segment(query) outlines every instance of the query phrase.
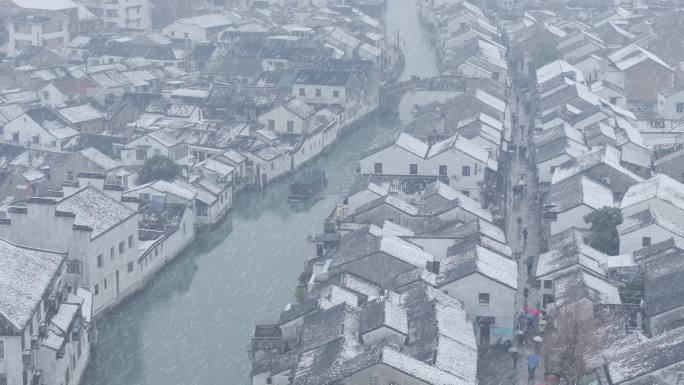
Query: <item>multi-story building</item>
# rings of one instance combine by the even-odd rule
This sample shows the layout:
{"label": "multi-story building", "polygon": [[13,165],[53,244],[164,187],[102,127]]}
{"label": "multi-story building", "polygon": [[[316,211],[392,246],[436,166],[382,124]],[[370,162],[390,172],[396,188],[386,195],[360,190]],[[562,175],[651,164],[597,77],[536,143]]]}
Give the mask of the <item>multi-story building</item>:
{"label": "multi-story building", "polygon": [[8,385],[78,383],[88,362],[90,338],[87,332],[90,326],[92,297],[90,292],[84,289],[65,286],[63,278],[66,273],[67,255],[63,253],[19,246],[0,238],[0,290],[3,299],[0,303],[0,383]]}
{"label": "multi-story building", "polygon": [[[26,198],[24,206],[11,206],[6,213],[6,219],[0,222],[0,237],[16,243],[47,250],[56,250],[68,253],[67,268],[64,282],[69,286],[88,289],[93,294],[92,311],[96,315],[117,304],[127,296],[140,288],[147,279],[167,261],[173,258],[194,239],[194,214],[183,205],[151,204],[142,204],[139,200],[127,201],[121,197],[122,187],[105,185],[105,174],[79,173],[78,180],[64,185],[62,197]],[[149,259],[141,258],[151,253]],[[154,260],[151,266],[148,259]]]}
{"label": "multi-story building", "polygon": [[105,30],[127,29],[138,30],[149,30],[151,27],[151,9],[149,0],[79,0],[87,9],[103,20]]}
{"label": "multi-story building", "polygon": [[69,20],[68,15],[61,13],[54,13],[51,17],[34,15],[18,15],[12,18],[8,24],[9,40],[7,47],[7,53],[9,57],[16,57],[19,52],[25,47],[30,46],[42,46],[57,52],[63,52],[69,41]]}

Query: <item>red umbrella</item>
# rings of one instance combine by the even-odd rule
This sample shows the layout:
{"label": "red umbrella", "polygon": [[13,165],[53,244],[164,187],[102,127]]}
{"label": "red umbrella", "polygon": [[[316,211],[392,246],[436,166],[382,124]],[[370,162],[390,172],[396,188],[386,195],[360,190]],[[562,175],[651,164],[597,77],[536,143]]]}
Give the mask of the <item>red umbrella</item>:
{"label": "red umbrella", "polygon": [[528,308],[526,307],[522,309],[527,313],[535,316],[541,314],[541,313],[538,309]]}

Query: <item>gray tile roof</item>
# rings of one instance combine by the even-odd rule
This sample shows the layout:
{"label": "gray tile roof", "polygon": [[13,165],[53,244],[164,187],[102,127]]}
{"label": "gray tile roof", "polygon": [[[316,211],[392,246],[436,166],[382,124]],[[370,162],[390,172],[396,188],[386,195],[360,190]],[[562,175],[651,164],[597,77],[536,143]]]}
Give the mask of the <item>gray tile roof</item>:
{"label": "gray tile roof", "polygon": [[0,334],[16,334],[24,329],[33,315],[39,303],[47,293],[48,288],[58,274],[66,258],[65,254],[19,246],[4,240],[0,239],[0,294]]}
{"label": "gray tile roof", "polygon": [[656,255],[648,259],[645,263],[643,268],[645,272],[644,279],[644,285],[646,309],[646,313],[650,316],[654,316],[679,307],[684,306],[684,286],[681,281],[684,274],[684,251],[676,249],[670,249]]}

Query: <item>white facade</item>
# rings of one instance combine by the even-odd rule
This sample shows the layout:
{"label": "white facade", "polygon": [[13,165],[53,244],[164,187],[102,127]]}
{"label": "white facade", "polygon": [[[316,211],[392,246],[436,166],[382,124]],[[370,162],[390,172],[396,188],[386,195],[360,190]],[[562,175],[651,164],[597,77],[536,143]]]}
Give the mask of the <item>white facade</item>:
{"label": "white facade", "polygon": [[177,147],[177,142],[165,143],[154,138],[154,135],[147,134],[131,141],[124,146],[120,153],[122,165],[137,165],[142,164],[148,159],[156,155],[162,155],[168,157],[173,160],[179,159],[187,155],[187,147],[183,145]]}
{"label": "white facade", "polygon": [[458,191],[467,192],[473,199],[480,200],[480,189],[485,176],[486,163],[454,148],[447,150],[427,159],[417,155],[397,145],[393,145],[364,158],[359,161],[361,174],[390,175],[412,175],[411,168],[414,167],[415,175],[428,176],[440,176],[440,169],[449,179],[451,187]]}
{"label": "white facade", "polygon": [[632,254],[633,252],[645,247],[645,238],[647,238],[649,244],[654,244],[665,241],[671,238],[674,238],[676,242],[684,242],[684,236],[672,232],[656,224],[652,224],[625,234],[620,234],[620,254]]}
{"label": "white facade", "polygon": [[684,118],[684,88],[677,91],[665,94],[659,92],[658,97],[657,111],[664,119],[680,119]]}
{"label": "white facade", "polygon": [[152,241],[139,242],[139,256],[137,260],[137,269],[140,275],[142,284],[147,282],[167,263],[172,260],[183,250],[191,244],[194,239],[194,215],[192,211],[186,209],[184,213],[178,229],[169,235],[166,235]]}
{"label": "white facade", "polygon": [[565,153],[553,158],[537,164],[537,172],[538,178],[540,183],[550,183],[552,179],[553,173],[556,167],[565,162],[572,159],[569,155]]}
{"label": "white facade", "polygon": [[304,98],[308,103],[325,104],[338,104],[346,107],[347,95],[347,89],[346,85],[323,85],[301,84],[296,83],[292,85],[292,95],[298,97]]}
{"label": "white facade", "polygon": [[[495,343],[499,337],[505,340],[511,339],[513,332],[515,308],[515,298],[516,290],[484,276],[480,274],[473,274],[440,287],[441,290],[446,291],[449,295],[462,301],[467,314],[475,325],[475,332],[477,340],[481,342],[481,330],[476,321],[478,317],[494,317],[494,324],[490,325],[490,343]],[[488,303],[480,303],[480,293],[489,295]]]}
{"label": "white facade", "polygon": [[219,33],[232,24],[232,21],[226,16],[222,14],[209,14],[179,19],[168,25],[161,30],[163,34],[173,39],[185,39],[197,42],[213,41],[219,39]]}
{"label": "white facade", "polygon": [[[91,294],[86,290],[65,287],[63,279],[66,273],[66,255],[49,251],[25,249],[1,240],[3,251],[8,253],[2,256],[4,267],[15,269],[20,262],[28,264],[23,271],[3,271],[3,276],[10,279],[25,280],[32,280],[31,285],[24,285],[20,282],[2,282],[3,285],[12,285],[16,290],[1,307],[0,317],[8,321],[0,327],[0,380],[9,385],[21,385],[25,383],[60,384],[67,378],[78,384],[87,365],[90,349],[89,333],[91,314]],[[22,254],[13,255],[15,249]],[[40,253],[44,257],[34,257]]]}
{"label": "white facade", "polygon": [[571,228],[574,227],[581,229],[585,229],[591,226],[584,221],[584,216],[592,212],[592,208],[583,204],[564,212],[558,213],[556,219],[550,223],[550,235],[554,235]]}
{"label": "white facade", "polygon": [[649,209],[661,213],[667,213],[667,217],[672,219],[673,221],[684,224],[684,209],[657,197],[651,198],[638,202],[627,207],[622,207],[621,211],[624,219],[642,211]]}
{"label": "white facade", "polygon": [[285,106],[281,105],[259,116],[258,119],[259,123],[268,129],[277,133],[294,134],[308,134],[311,128],[311,123],[310,118],[301,117],[288,109]]}
{"label": "white facade", "polygon": [[151,27],[151,7],[150,0],[77,0],[84,4],[88,9],[103,20],[105,24],[104,26],[106,30],[128,29],[137,30],[149,30]]}
{"label": "white facade", "polygon": [[51,18],[37,17],[28,16],[23,20],[14,20],[8,24],[9,40],[7,44],[7,53],[8,57],[16,57],[17,53],[25,46],[31,45],[36,46],[41,46],[59,53],[64,53],[66,47],[69,43],[69,20],[66,14],[55,12]]}
{"label": "white facade", "polygon": [[63,144],[69,139],[78,134],[75,130],[67,129],[57,131],[59,135],[54,134],[46,130],[32,119],[26,114],[22,114],[0,128],[0,141],[24,146],[29,145],[33,148],[57,152],[61,152]]}
{"label": "white facade", "polygon": [[314,157],[319,155],[330,145],[334,142],[337,136],[337,124],[334,122],[327,126],[319,129],[313,134],[307,137],[303,142],[299,148],[294,151],[291,155],[293,167],[297,168]]}
{"label": "white facade", "polygon": [[[73,274],[70,281],[93,292],[93,315],[119,302],[137,288],[139,276],[135,269],[130,270],[130,266],[134,266],[138,256],[137,244],[138,240],[138,216],[136,212],[127,208],[119,202],[110,202],[126,219],[104,232],[92,238],[93,231],[86,227],[77,225],[85,221],[79,215],[61,214],[69,206],[50,203],[35,203],[29,202],[25,213],[11,213],[11,225],[3,228],[5,232],[2,236],[17,243],[45,249],[67,251],[70,257],[78,260],[80,275]],[[97,194],[101,197],[105,193],[94,191],[86,191],[78,194]],[[106,202],[106,198],[99,198],[98,202]],[[88,187],[83,190],[94,190],[96,187]],[[96,215],[106,215],[104,210]]]}

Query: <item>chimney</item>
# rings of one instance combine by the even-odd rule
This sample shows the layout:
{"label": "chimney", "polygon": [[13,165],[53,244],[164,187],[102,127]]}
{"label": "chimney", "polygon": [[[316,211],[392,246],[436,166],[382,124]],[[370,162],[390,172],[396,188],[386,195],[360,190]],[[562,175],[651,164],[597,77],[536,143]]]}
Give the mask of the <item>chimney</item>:
{"label": "chimney", "polygon": [[79,190],[80,186],[78,181],[66,181],[66,180],[62,182],[62,188],[63,196],[66,197],[73,195],[75,193]]}
{"label": "chimney", "polygon": [[102,191],[107,195],[119,202],[121,202],[121,198],[123,190],[124,190],[122,186],[110,184],[108,184],[103,187]]}
{"label": "chimney", "polygon": [[79,172],[77,176],[79,184],[81,188],[91,185],[99,190],[103,190],[104,188],[105,175],[98,173]]}

